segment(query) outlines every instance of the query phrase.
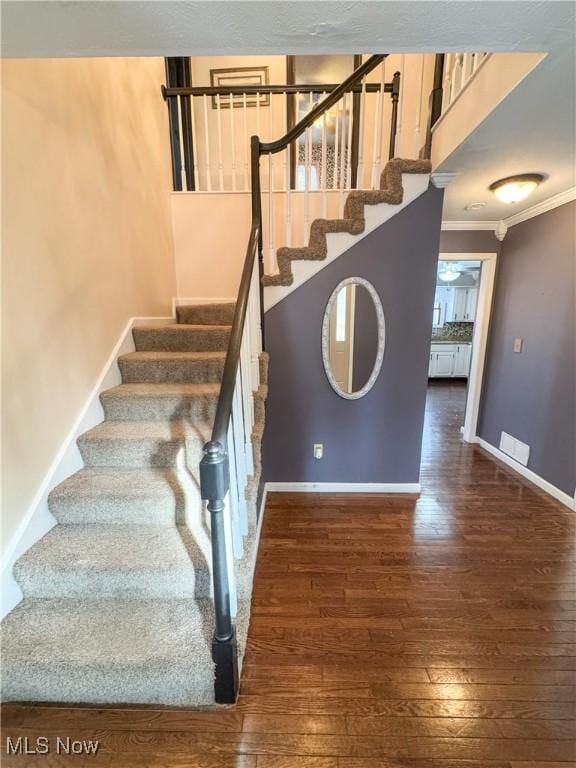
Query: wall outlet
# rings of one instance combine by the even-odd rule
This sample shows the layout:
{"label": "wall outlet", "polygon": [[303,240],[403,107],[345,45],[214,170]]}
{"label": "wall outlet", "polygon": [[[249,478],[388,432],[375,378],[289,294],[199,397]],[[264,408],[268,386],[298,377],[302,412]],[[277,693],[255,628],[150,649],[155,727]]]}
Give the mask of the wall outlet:
{"label": "wall outlet", "polygon": [[513,352],[516,353],[520,353],[522,352],[523,340],[522,338],[516,338],[514,339],[513,348]]}
{"label": "wall outlet", "polygon": [[318,460],[319,460],[323,458],[323,444],[314,444],[314,458]]}

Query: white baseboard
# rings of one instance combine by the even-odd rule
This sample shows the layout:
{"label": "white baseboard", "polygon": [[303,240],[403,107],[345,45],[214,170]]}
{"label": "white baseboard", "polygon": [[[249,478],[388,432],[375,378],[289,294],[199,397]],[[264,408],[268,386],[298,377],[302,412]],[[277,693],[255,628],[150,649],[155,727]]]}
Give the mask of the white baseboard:
{"label": "white baseboard", "polygon": [[267,492],[285,492],[334,493],[351,493],[418,494],[422,491],[419,483],[350,483],[328,482],[317,483],[309,482],[267,482],[265,488]]}
{"label": "white baseboard", "polygon": [[256,535],[256,544],[254,549],[252,567],[252,579],[254,576],[256,566],[261,535],[268,491],[265,483],[258,515],[258,519]]}
{"label": "white baseboard", "polygon": [[83,462],[76,444],[77,437],[101,422],[105,416],[99,398],[100,393],[121,383],[120,371],[117,365],[117,358],[121,355],[135,350],[131,331],[133,327],[153,322],[158,323],[172,322],[174,318],[158,317],[132,317],[128,321],[98,376],[90,393],[54,458],[19,526],[12,537],[0,564],[0,583],[1,593],[0,618],[2,618],[22,600],[22,593],[13,576],[12,569],[16,560],[51,529],[56,523],[48,508],[48,495],[53,488],[65,479],[83,467]]}
{"label": "white baseboard", "polygon": [[480,437],[476,437],[476,441],[482,448],[542,490],[572,510],[576,512],[576,499],[558,488],[512,458]]}

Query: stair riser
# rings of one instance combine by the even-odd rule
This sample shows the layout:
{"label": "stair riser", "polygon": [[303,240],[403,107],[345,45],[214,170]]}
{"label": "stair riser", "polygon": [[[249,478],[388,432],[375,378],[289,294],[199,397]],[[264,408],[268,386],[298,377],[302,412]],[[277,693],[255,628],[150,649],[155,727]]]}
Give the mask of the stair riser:
{"label": "stair riser", "polygon": [[123,383],[181,383],[185,384],[192,383],[219,383],[222,377],[224,361],[135,361],[119,359],[119,366]]}
{"label": "stair riser", "polygon": [[106,598],[129,598],[140,599],[209,597],[211,577],[208,570],[201,570],[197,562],[192,577],[188,572],[186,579],[181,578],[171,569],[143,573],[134,570],[116,569],[97,571],[74,561],[66,568],[55,569],[48,567],[36,570],[24,563],[16,563],[14,570],[14,575],[25,597],[34,598],[87,598],[91,599]]}
{"label": "stair riser", "polygon": [[133,328],[133,334],[136,351],[202,352],[226,351],[228,345],[229,329],[215,329],[205,330],[197,328],[192,331],[185,329],[149,329]]}
{"label": "stair riser", "polygon": [[161,525],[169,527],[182,523],[184,519],[184,498],[137,498],[122,496],[96,496],[92,498],[82,497],[75,497],[55,499],[49,499],[48,505],[50,511],[59,523],[69,525],[96,524],[125,525]]}
{"label": "stair riser", "polygon": [[184,707],[188,708],[212,705],[214,701],[214,676],[210,665],[197,672],[197,679],[191,677],[191,669],[183,664],[180,669],[174,662],[146,666],[146,674],[142,674],[142,665],[126,666],[122,669],[111,663],[78,665],[66,660],[49,668],[30,659],[21,665],[13,663],[3,672],[2,687],[2,699],[7,702],[12,701],[105,705],[154,705]]}
{"label": "stair riser", "polygon": [[209,325],[232,325],[235,306],[234,304],[222,305],[199,305],[178,307],[176,311],[177,315],[177,322],[185,324],[200,325],[204,324]]}
{"label": "stair riser", "polygon": [[151,421],[161,421],[178,419],[199,420],[209,421],[214,418],[218,398],[214,396],[182,397],[131,397],[102,394],[100,398],[103,406],[106,419],[118,421],[125,420],[136,421],[140,420]]}
{"label": "stair riser", "polygon": [[[136,440],[110,439],[101,439],[92,438],[85,440],[81,438],[78,442],[80,452],[87,467],[123,468],[176,467],[183,461],[183,449],[184,445],[182,441],[163,441],[147,439]],[[187,451],[188,465],[192,470],[191,462],[196,455],[199,463],[200,458],[201,444],[195,444]]]}

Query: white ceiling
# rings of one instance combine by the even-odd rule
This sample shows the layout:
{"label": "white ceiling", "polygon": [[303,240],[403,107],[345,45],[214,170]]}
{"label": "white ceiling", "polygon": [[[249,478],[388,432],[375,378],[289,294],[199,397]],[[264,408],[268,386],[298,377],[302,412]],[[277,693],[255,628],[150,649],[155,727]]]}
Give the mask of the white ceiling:
{"label": "white ceiling", "polygon": [[[422,0],[349,2],[286,0],[249,1],[242,0],[190,2],[183,0],[4,0],[1,4],[1,40],[3,57],[142,56],[244,54],[315,54],[373,52],[504,51],[546,51],[550,55],[437,170],[459,172],[458,179],[446,189],[444,219],[473,221],[505,218],[575,184],[574,174],[574,55],[575,3],[545,0]],[[504,207],[486,189],[493,180],[515,173],[539,171],[550,177],[525,204]],[[489,206],[477,212],[463,211],[465,204],[485,200]]]}
{"label": "white ceiling", "polygon": [[293,54],[467,51],[547,51],[573,34],[573,6],[571,2],[551,2],[547,0],[423,0],[346,2],[286,0],[246,1],[242,0],[190,2],[183,0],[42,0],[5,0],[1,3],[2,23],[2,56],[8,57],[139,56],[245,54]]}
{"label": "white ceiling", "polygon": [[[505,219],[562,192],[576,185],[576,94],[574,45],[562,44],[553,50],[455,151],[436,171],[457,172],[458,176],[445,190],[443,217],[445,221],[472,221]],[[498,201],[488,188],[491,183],[501,178],[520,173],[543,173],[546,179],[530,197],[518,204],[510,205]],[[477,211],[465,211],[465,205],[475,202],[485,202],[487,206]]]}

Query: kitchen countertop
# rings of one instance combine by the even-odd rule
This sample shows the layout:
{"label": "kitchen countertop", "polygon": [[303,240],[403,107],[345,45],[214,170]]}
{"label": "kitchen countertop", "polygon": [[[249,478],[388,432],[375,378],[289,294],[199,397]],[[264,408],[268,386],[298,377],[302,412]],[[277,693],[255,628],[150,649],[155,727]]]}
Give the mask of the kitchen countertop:
{"label": "kitchen countertop", "polygon": [[443,339],[439,340],[435,339],[431,339],[431,344],[440,344],[463,345],[471,345],[473,341],[465,341],[453,339],[454,340],[447,340]]}

